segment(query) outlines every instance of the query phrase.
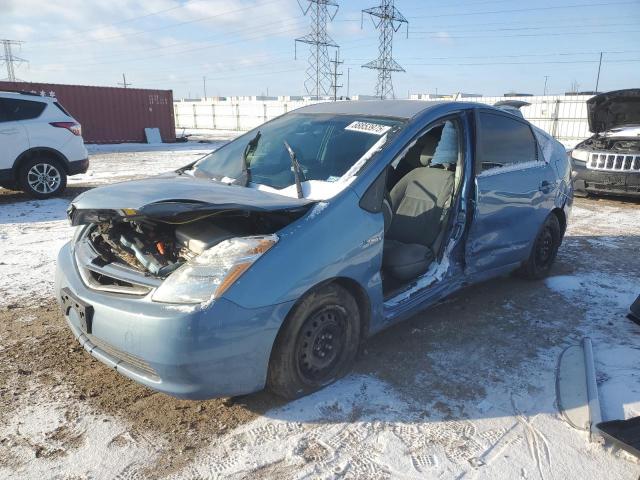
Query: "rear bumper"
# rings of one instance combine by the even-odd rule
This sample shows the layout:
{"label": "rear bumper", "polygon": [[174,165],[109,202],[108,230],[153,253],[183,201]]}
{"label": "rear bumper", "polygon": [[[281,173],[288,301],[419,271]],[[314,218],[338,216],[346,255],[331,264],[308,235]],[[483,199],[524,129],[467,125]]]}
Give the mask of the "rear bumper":
{"label": "rear bumper", "polygon": [[573,167],[574,185],[574,190],[585,193],[640,197],[640,173],[630,172],[614,172],[594,170],[589,169],[579,163],[574,161]]}
{"label": "rear bumper", "polygon": [[147,298],[135,297],[92,290],[85,286],[76,268],[71,249],[68,243],[61,249],[58,259],[55,290],[58,302],[63,305],[62,295],[67,291],[92,309],[90,333],[84,330],[86,323],[82,321],[78,310],[71,308],[63,312],[70,329],[81,344],[93,357],[131,379],[155,390],[181,398],[198,399],[245,394],[261,390],[265,385],[269,359],[278,330],[293,302],[260,308],[247,309],[223,298],[216,300],[205,309],[183,308],[152,302]]}
{"label": "rear bumper", "polygon": [[74,175],[79,174],[86,173],[89,167],[89,160],[90,159],[86,158],[81,160],[68,162],[68,175]]}

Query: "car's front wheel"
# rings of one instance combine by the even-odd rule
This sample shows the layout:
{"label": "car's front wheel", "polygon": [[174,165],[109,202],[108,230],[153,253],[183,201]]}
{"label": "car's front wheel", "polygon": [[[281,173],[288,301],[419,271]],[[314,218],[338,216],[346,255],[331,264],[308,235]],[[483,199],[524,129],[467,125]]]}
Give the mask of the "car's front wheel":
{"label": "car's front wheel", "polygon": [[360,334],[360,316],[358,306],[352,295],[340,285],[330,284],[308,294],[296,305],[288,317],[276,340],[270,361],[267,385],[270,390],[286,399],[294,399],[306,395],[327,385],[346,374],[354,362],[358,349]]}
{"label": "car's front wheel", "polygon": [[60,163],[56,160],[46,157],[36,157],[25,162],[20,169],[19,180],[21,189],[27,194],[35,198],[44,199],[61,194],[66,189],[67,177],[66,172]]}
{"label": "car's front wheel", "polygon": [[549,272],[554,262],[562,240],[562,232],[558,218],[553,212],[546,219],[535,240],[529,257],[519,271],[524,278],[535,279],[540,279],[545,277]]}

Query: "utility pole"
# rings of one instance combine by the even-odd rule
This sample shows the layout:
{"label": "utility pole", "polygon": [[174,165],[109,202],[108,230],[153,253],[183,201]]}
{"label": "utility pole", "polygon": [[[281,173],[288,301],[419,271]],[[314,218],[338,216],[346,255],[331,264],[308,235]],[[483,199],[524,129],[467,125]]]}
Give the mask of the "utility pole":
{"label": "utility pole", "polygon": [[595,91],[597,93],[598,91],[600,75],[601,71],[601,67],[603,56],[603,52],[600,52],[599,58],[599,62],[597,76]]}
{"label": "utility pole", "polygon": [[339,48],[327,32],[327,23],[335,18],[339,8],[338,3],[332,0],[306,0],[309,4],[304,8],[301,0],[297,1],[304,15],[310,14],[311,32],[295,40],[295,58],[297,58],[297,42],[308,44],[310,49],[304,84],[307,94],[319,99],[321,95],[328,95],[331,88],[331,69],[329,55],[329,48]]}
{"label": "utility pole", "polygon": [[207,96],[206,81],[206,76],[203,76],[203,88],[204,98],[206,101]]}
{"label": "utility pole", "polygon": [[4,55],[0,56],[0,60],[6,64],[7,74],[7,80],[11,82],[22,81],[15,78],[15,65],[20,64],[27,61],[23,59],[14,55],[13,56],[12,47],[15,46],[19,46],[25,42],[20,41],[5,39],[0,39],[0,42],[3,46]]}
{"label": "utility pole", "polygon": [[347,68],[347,99],[350,99],[350,72],[351,68]]}
{"label": "utility pole", "polygon": [[344,86],[338,83],[338,77],[343,75],[342,73],[338,73],[338,69],[339,65],[343,64],[345,62],[339,60],[339,53],[336,49],[335,56],[335,60],[330,61],[333,65],[333,79],[332,83],[333,93],[333,100],[336,101],[337,99],[337,92],[338,88],[342,88]]}
{"label": "utility pole", "polygon": [[361,17],[361,29],[363,25],[364,14],[368,14],[371,18],[375,28],[379,30],[379,54],[377,59],[361,66],[364,68],[378,70],[378,78],[376,86],[376,95],[382,99],[389,98],[395,98],[391,75],[394,72],[406,72],[393,58],[392,50],[393,46],[393,37],[394,33],[398,32],[402,25],[406,23],[408,36],[408,20],[394,7],[394,0],[380,0],[380,5],[369,9],[362,10]]}
{"label": "utility pole", "polygon": [[547,93],[547,84],[549,76],[547,75],[544,76],[545,80],[543,94],[545,97]]}
{"label": "utility pole", "polygon": [[117,84],[120,85],[124,87],[125,89],[129,86],[133,84],[129,83],[127,83],[125,74],[123,72],[122,77],[123,81],[120,83]]}

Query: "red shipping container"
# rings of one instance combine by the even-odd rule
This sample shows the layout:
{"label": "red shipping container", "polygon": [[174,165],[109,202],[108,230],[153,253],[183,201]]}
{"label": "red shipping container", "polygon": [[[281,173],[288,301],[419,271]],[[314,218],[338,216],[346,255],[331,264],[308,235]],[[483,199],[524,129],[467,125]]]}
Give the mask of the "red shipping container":
{"label": "red shipping container", "polygon": [[82,132],[85,143],[107,143],[146,142],[144,128],[159,128],[163,142],[175,142],[175,125],[173,105],[173,95],[171,90],[154,90],[142,89],[21,82],[12,82],[0,81],[0,91],[21,91],[32,92],[42,95],[56,97],[64,107],[82,126]]}

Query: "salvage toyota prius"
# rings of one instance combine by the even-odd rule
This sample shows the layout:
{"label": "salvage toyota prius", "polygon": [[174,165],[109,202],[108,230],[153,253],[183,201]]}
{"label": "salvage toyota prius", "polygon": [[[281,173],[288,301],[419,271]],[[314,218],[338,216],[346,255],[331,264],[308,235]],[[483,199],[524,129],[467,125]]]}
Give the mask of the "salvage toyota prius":
{"label": "salvage toyota prius", "polygon": [[286,398],[295,398],[323,387],[348,372],[364,339],[414,314],[464,286],[515,271],[535,280],[548,273],[564,234],[572,203],[571,168],[564,146],[514,113],[475,103],[401,101],[317,103],[283,115],[242,136],[201,159],[170,174],[96,188],[79,195],[68,208],[70,222],[77,227],[73,240],[62,248],[58,260],[56,294],[72,332],[91,355],[130,378],[153,389],[179,397],[195,399],[244,394],[267,388]]}

